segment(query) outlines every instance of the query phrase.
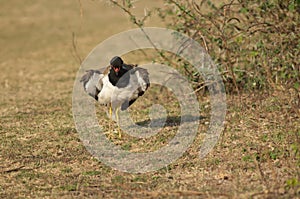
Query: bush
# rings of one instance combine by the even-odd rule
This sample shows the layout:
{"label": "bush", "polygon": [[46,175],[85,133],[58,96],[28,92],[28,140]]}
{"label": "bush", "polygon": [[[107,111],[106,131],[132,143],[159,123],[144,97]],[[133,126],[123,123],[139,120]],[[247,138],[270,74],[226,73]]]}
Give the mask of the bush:
{"label": "bush", "polygon": [[[200,1],[190,0],[165,0],[165,6],[161,8],[156,9],[161,19],[166,21],[169,27],[187,35],[201,43],[206,50],[212,57],[218,65],[223,77],[227,90],[233,92],[241,90],[264,89],[283,87],[292,87],[299,91],[300,73],[300,65],[299,61],[300,57],[300,0],[270,0],[266,1],[252,0],[232,0],[228,3],[221,3],[217,1],[204,0]],[[122,8],[129,14],[132,21],[141,28],[147,16],[142,20],[135,19],[137,18],[129,12],[132,5],[131,0],[126,0]],[[189,76],[190,80],[199,81],[199,74],[186,67],[186,63],[182,63],[182,65]]]}
{"label": "bush", "polygon": [[208,0],[202,0],[201,2],[181,0],[166,0],[166,7],[158,9],[160,15],[162,19],[168,19],[170,27],[188,35],[202,44],[213,58],[220,66],[228,90],[273,88],[279,86],[299,88],[300,76],[300,19],[299,15],[300,11],[300,1],[288,1],[272,0],[268,1],[248,0],[233,0],[228,3],[224,3],[218,4]]}

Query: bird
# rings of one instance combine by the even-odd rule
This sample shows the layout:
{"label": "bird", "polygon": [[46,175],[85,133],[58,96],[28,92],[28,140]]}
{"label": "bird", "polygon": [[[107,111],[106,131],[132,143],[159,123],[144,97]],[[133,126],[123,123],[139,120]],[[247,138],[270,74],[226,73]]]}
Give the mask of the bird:
{"label": "bird", "polygon": [[[108,66],[101,69],[95,69],[87,70],[86,72],[82,77],[80,81],[83,85],[84,90],[87,94],[95,99],[99,103],[109,108],[109,118],[114,121],[119,122],[118,114],[118,110],[124,111],[128,109],[139,97],[143,96],[146,91],[150,86],[149,75],[147,69],[142,68],[137,65],[131,64],[125,64],[121,57],[115,56],[110,60],[110,64]],[[120,130],[119,131],[119,137],[121,137]]]}

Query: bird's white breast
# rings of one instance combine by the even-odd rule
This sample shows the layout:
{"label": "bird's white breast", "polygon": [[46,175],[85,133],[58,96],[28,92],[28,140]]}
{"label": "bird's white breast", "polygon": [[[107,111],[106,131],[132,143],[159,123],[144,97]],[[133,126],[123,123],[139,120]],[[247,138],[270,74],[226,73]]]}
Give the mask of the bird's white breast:
{"label": "bird's white breast", "polygon": [[102,80],[103,84],[103,87],[101,91],[98,95],[98,100],[100,104],[106,104],[104,105],[111,103],[111,98],[113,94],[116,87],[111,84],[107,75],[105,76],[104,76]]}

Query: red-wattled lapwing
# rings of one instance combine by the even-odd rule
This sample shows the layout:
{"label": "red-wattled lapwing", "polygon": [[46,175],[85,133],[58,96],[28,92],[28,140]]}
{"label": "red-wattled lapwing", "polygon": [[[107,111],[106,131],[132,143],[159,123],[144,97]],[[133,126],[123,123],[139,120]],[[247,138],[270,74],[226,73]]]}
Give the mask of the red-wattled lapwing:
{"label": "red-wattled lapwing", "polygon": [[[91,96],[101,104],[109,107],[109,117],[114,120],[118,122],[118,109],[125,110],[132,104],[141,96],[143,95],[150,85],[149,78],[149,74],[147,70],[136,65],[124,64],[122,59],[117,56],[111,59],[110,65],[103,70],[88,70],[81,79],[81,82],[83,82],[84,90]],[[121,135],[119,129],[119,137]]]}

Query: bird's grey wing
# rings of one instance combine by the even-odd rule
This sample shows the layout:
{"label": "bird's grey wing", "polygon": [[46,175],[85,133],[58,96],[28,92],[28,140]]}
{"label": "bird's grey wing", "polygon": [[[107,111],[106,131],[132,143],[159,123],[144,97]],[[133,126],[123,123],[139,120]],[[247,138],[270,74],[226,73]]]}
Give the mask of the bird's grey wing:
{"label": "bird's grey wing", "polygon": [[136,67],[135,70],[136,70],[135,73],[137,77],[138,82],[138,86],[140,90],[140,92],[145,92],[148,88],[150,86],[149,75],[148,71],[146,69],[138,67]]}
{"label": "bird's grey wing", "polygon": [[130,78],[130,84],[134,84],[133,88],[134,90],[134,91],[131,97],[128,98],[121,106],[121,110],[125,110],[130,106],[141,96],[142,96],[149,87],[150,86],[149,75],[148,71],[146,69],[138,67],[134,67],[130,72],[133,76],[135,78]]}
{"label": "bird's grey wing", "polygon": [[128,71],[132,70],[135,66],[136,68],[136,65],[130,64],[123,64],[122,67],[124,69],[127,71]]}
{"label": "bird's grey wing", "polygon": [[83,86],[85,91],[91,96],[95,99],[98,100],[98,95],[102,89],[103,84],[102,83],[102,79],[104,75],[102,74],[100,70],[88,70],[82,77],[80,81],[81,82],[83,82]]}

